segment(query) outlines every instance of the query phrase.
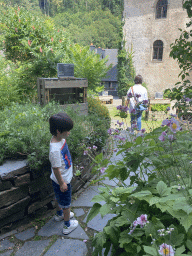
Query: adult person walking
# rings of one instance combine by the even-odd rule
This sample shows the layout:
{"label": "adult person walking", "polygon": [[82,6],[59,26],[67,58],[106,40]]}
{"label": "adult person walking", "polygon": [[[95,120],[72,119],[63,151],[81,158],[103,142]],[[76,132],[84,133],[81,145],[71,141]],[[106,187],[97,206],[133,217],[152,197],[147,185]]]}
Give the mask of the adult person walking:
{"label": "adult person walking", "polygon": [[[148,108],[146,106],[148,102],[148,97],[146,88],[143,85],[142,87],[143,79],[141,75],[137,75],[134,80],[135,84],[133,87],[130,87],[127,93],[127,107],[129,104],[129,110],[131,117],[131,126],[132,130],[137,127],[137,130],[140,131],[141,129],[141,122],[142,112]],[[136,124],[137,121],[137,126]]]}

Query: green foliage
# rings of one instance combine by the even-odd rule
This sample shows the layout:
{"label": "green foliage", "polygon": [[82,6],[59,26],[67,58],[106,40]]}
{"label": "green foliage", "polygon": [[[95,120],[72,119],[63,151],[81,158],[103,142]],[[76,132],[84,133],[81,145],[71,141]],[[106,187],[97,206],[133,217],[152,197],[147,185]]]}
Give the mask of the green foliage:
{"label": "green foliage", "polygon": [[90,12],[82,12],[72,13],[67,11],[57,14],[54,18],[55,23],[59,25],[64,27],[66,32],[68,32],[73,42],[85,46],[89,45],[92,43],[97,47],[113,49],[118,47],[119,37],[119,27],[121,22],[119,17],[114,17],[109,10],[101,11],[103,10],[95,10]]}
{"label": "green foliage", "polygon": [[[27,158],[29,165],[32,169],[40,169],[44,165],[48,163],[48,152],[51,135],[49,131],[49,125],[48,120],[51,115],[63,111],[61,107],[54,103],[50,103],[43,107],[33,104],[28,104],[22,105],[15,103],[1,111],[0,120],[0,147],[1,163],[8,158]],[[83,154],[83,149],[82,145],[91,145],[87,141],[87,137],[90,137],[90,141],[94,141],[97,140],[97,134],[94,133],[98,126],[98,122],[96,118],[94,119],[92,113],[90,121],[90,116],[82,116],[75,112],[70,108],[65,110],[71,117],[74,122],[74,126],[68,139],[68,143],[74,163],[79,162]],[[103,139],[106,139],[107,135],[103,132]]]}
{"label": "green foliage", "polygon": [[123,39],[123,24],[121,24],[120,32],[120,36],[121,40],[119,41],[118,54],[118,66],[117,64],[118,73],[117,77],[118,81],[118,96],[121,97],[126,95],[129,88],[134,85],[135,71],[133,64],[132,57],[133,59],[133,54],[131,50],[131,52],[127,52],[125,48],[125,42]]}
{"label": "green foliage", "polygon": [[101,86],[101,79],[105,77],[110,67],[108,67],[105,65],[108,59],[104,59],[100,60],[100,55],[96,54],[92,51],[90,51],[89,46],[85,47],[81,47],[80,45],[76,44],[70,47],[69,48],[68,53],[69,63],[73,63],[75,67],[74,70],[75,76],[78,77],[83,78],[87,78],[88,80],[88,90],[96,92],[99,92],[103,90],[103,86]]}
{"label": "green foliage", "polygon": [[[192,209],[191,205],[192,199],[192,184],[191,180],[192,168],[190,163],[190,159],[192,147],[191,139],[191,131],[181,131],[178,122],[172,118],[170,121],[166,119],[163,123],[166,127],[160,127],[145,135],[140,136],[136,136],[129,134],[129,139],[123,143],[119,143],[117,157],[120,153],[122,155],[121,160],[110,163],[105,171],[104,177],[108,177],[110,180],[115,179],[119,181],[120,186],[112,189],[106,185],[100,190],[100,194],[96,196],[92,200],[95,204],[87,220],[88,222],[99,213],[103,216],[107,214],[114,214],[113,218],[109,220],[103,231],[96,235],[93,240],[93,245],[95,249],[92,255],[98,255],[104,248],[106,255],[108,250],[112,246],[113,255],[128,255],[132,256],[155,255],[159,256],[160,246],[164,243],[172,246],[175,250],[175,255],[191,255],[192,233]],[[140,217],[147,220],[142,225],[137,223],[142,223]],[[130,185],[126,186],[128,178],[130,178]],[[100,205],[100,201],[105,201],[105,205]],[[95,169],[98,169],[96,165]]]}
{"label": "green foliage", "polygon": [[[88,97],[88,104],[89,120],[94,123],[95,123],[95,128],[93,132],[92,130],[92,138],[89,138],[88,140],[91,145],[95,145],[100,149],[104,146],[106,142],[106,138],[108,138],[107,128],[108,129],[109,129],[111,120],[110,117],[108,109],[107,110],[106,106],[102,105],[99,99],[96,99],[92,97]],[[92,139],[93,137],[94,139],[94,140]]]}
{"label": "green foliage", "polygon": [[166,111],[167,107],[170,107],[170,104],[154,104],[152,105],[151,106],[151,111]]}

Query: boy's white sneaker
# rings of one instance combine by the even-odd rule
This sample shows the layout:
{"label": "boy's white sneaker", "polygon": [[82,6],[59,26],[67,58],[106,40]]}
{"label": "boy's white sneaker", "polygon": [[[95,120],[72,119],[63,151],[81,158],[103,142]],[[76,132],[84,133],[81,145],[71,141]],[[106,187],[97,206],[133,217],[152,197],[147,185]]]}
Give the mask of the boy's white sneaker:
{"label": "boy's white sneaker", "polygon": [[64,225],[63,230],[63,234],[67,235],[73,231],[73,230],[77,228],[78,224],[78,221],[76,220],[70,220],[70,226],[68,227]]}
{"label": "boy's white sneaker", "polygon": [[[58,222],[62,220],[64,220],[64,215],[62,214],[61,216],[57,214],[54,216],[54,220]],[[70,212],[70,219],[74,217],[74,213],[72,212]]]}

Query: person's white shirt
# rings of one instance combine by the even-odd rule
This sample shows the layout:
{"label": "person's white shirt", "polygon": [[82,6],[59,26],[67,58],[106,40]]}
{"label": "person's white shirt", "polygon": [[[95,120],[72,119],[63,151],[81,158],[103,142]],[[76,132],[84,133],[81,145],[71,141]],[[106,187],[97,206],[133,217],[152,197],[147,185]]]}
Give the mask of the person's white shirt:
{"label": "person's white shirt", "polygon": [[[133,93],[132,92],[131,86],[129,89],[127,93],[128,96],[129,92],[130,93],[134,94],[136,99],[137,99],[137,103],[142,102],[144,100],[148,100],[148,97],[146,88],[140,84],[135,84],[133,87]],[[136,102],[134,98],[134,97],[129,98],[127,95],[127,98],[129,101],[129,111],[131,114],[131,111],[135,108]],[[136,98],[136,95],[140,95],[140,97]]]}

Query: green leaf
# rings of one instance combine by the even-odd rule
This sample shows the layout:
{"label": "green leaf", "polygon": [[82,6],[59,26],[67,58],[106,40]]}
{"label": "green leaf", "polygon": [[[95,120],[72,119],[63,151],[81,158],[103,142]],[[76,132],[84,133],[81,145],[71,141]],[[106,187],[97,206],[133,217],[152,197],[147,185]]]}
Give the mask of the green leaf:
{"label": "green leaf", "polygon": [[104,232],[105,231],[107,235],[109,235],[110,238],[113,244],[118,244],[119,236],[119,229],[117,227],[113,226],[107,226],[104,228]]}
{"label": "green leaf", "polygon": [[146,190],[138,192],[137,193],[133,193],[131,196],[135,197],[141,200],[146,200],[147,201],[152,197],[152,193],[150,191]]}
{"label": "green leaf", "polygon": [[116,203],[121,199],[118,197],[110,197],[110,200]]}
{"label": "green leaf", "polygon": [[87,223],[91,220],[99,213],[101,206],[99,203],[95,203],[91,209],[87,217],[86,223]]}
{"label": "green leaf", "polygon": [[186,244],[187,248],[192,252],[192,241],[188,239],[187,238]]}
{"label": "green leaf", "polygon": [[173,209],[176,210],[180,210],[180,209],[184,211],[188,214],[192,213],[192,206],[188,204],[185,198],[178,198],[180,199],[176,201],[173,205]]}
{"label": "green leaf", "polygon": [[137,136],[135,143],[136,141],[136,145],[142,144],[141,143],[142,141],[142,137],[140,135],[138,138]]}
{"label": "green leaf", "polygon": [[133,238],[131,235],[129,235],[127,230],[124,231],[120,233],[119,246],[121,248],[123,248],[125,244],[127,244],[131,243],[131,242]]}
{"label": "green leaf", "polygon": [[111,206],[108,204],[104,204],[100,209],[100,213],[102,217],[103,217],[110,212],[111,212]]}
{"label": "green leaf", "polygon": [[147,246],[144,246],[144,251],[150,255],[154,256],[158,256],[159,255],[155,248]]}
{"label": "green leaf", "polygon": [[175,253],[175,256],[181,256],[182,254],[185,250],[185,246],[183,245],[182,247],[178,248],[177,249]]}
{"label": "green leaf", "polygon": [[170,192],[166,184],[162,181],[158,182],[158,183],[156,188],[158,192],[161,197],[168,195]]}
{"label": "green leaf", "polygon": [[103,153],[101,153],[95,157],[96,162],[98,163],[103,160]]}
{"label": "green leaf", "polygon": [[98,203],[102,201],[105,201],[105,197],[101,194],[97,194],[99,195],[94,196],[91,201],[92,202],[97,202]]}

